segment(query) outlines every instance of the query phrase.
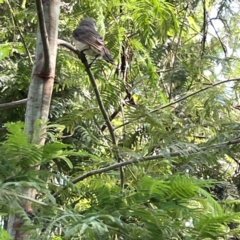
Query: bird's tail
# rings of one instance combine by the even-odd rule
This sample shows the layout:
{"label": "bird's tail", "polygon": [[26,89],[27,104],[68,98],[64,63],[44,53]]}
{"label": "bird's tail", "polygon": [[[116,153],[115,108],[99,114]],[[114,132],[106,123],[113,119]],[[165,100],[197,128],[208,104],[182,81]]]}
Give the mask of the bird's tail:
{"label": "bird's tail", "polygon": [[103,56],[102,54],[103,59],[110,63],[113,63],[111,64],[115,65],[114,60],[109,51],[104,45],[103,48]]}

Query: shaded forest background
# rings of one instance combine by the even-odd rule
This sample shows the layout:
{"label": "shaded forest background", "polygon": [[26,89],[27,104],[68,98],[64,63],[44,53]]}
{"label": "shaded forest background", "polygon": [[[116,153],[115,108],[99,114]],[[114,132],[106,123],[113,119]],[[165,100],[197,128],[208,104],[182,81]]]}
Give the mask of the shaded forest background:
{"label": "shaded forest background", "polygon": [[[58,29],[58,38],[72,44],[72,32],[84,16],[96,18],[98,28],[118,67],[109,64],[102,60],[95,61],[90,70],[99,92],[98,96],[85,66],[76,54],[63,46],[58,46],[54,84],[48,122],[36,121],[34,133],[31,137],[26,133],[25,118],[27,97],[34,63],[38,23],[36,1],[26,0],[0,0],[0,180],[0,214],[1,218],[0,239],[19,239],[9,231],[8,220],[10,215],[18,216],[22,220],[21,232],[28,233],[30,239],[115,239],[197,239],[240,239],[240,195],[239,113],[239,17],[240,5],[238,1],[166,1],[162,0],[128,1],[62,1]],[[36,189],[36,195],[33,199],[25,194],[25,189]],[[31,212],[23,208],[24,201],[32,203]],[[43,146],[33,140],[41,138],[47,139]],[[105,111],[99,104],[99,96]],[[42,137],[42,129],[48,133]],[[104,110],[108,117],[103,115]]]}

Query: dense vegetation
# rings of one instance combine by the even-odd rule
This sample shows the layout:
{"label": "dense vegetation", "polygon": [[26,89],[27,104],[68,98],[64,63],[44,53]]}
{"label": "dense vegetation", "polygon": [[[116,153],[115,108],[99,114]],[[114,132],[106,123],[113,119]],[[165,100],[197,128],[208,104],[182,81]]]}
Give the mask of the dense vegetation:
{"label": "dense vegetation", "polygon": [[[48,122],[43,125],[40,120],[36,122],[34,136],[29,136],[24,129],[24,123],[26,102],[8,107],[6,103],[26,99],[34,63],[38,22],[35,0],[0,0],[0,161],[0,214],[1,218],[0,239],[12,239],[7,232],[7,222],[10,215],[16,215],[23,219],[22,231],[28,232],[32,239],[115,239],[182,239],[186,240],[209,239],[240,239],[240,182],[239,93],[239,36],[240,3],[232,0],[170,1],[161,0],[99,1],[62,1],[59,23],[59,38],[71,43],[73,31],[84,16],[96,18],[98,28],[119,67],[113,66],[100,59],[94,62],[90,70],[94,78],[90,80],[85,67],[76,54],[63,46],[59,46],[53,92]],[[39,138],[40,128],[45,128],[47,132],[46,143],[41,146],[31,139]],[[25,191],[28,187],[36,189],[37,193],[34,199],[26,196]],[[27,213],[22,207],[25,200],[33,203],[33,210]],[[97,93],[92,81],[97,84]],[[104,109],[100,107],[102,101]]]}

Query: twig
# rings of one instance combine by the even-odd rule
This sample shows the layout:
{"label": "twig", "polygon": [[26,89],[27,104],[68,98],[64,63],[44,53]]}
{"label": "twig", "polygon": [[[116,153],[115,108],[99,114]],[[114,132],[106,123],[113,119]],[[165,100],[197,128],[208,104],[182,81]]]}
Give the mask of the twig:
{"label": "twig", "polygon": [[148,113],[153,113],[168,107],[182,101],[183,100],[184,100],[190,97],[206,90],[222,84],[225,83],[233,81],[239,81],[240,79],[240,78],[235,78],[237,79],[231,79],[225,80],[218,82],[215,83],[210,85],[211,86],[208,86],[197,91],[189,94],[171,103],[165,105],[161,107],[151,111]]}
{"label": "twig", "polygon": [[207,13],[206,6],[206,2],[207,1],[203,0],[203,30],[202,28],[203,32],[202,45],[202,51],[201,56],[203,57],[205,50],[206,41],[207,35]]}
{"label": "twig", "polygon": [[235,157],[234,157],[231,156],[231,157],[238,165],[239,167],[240,165],[239,159],[238,161]]}
{"label": "twig", "polygon": [[[173,55],[172,70],[171,76],[170,79],[169,94],[168,98],[170,99],[168,100],[171,100],[173,92],[173,78],[177,62],[176,60],[178,51],[181,43],[181,40],[184,27],[184,24],[182,24],[182,27],[181,27],[179,32],[177,44],[176,43],[175,51]],[[188,3],[184,9],[185,11],[183,20],[184,18],[184,21],[187,17],[188,7]]]}
{"label": "twig", "polygon": [[[236,81],[240,81],[240,78],[236,78],[234,79],[230,79],[217,82],[201,89],[196,91],[176,100],[165,105],[161,107],[155,109],[149,112],[148,113],[141,116],[139,116],[138,121],[141,118],[145,117],[148,114],[154,113],[161,110],[180,102],[199,93],[212,88],[219,85],[229,82]],[[129,121],[116,127],[115,127],[114,131],[115,130],[129,124],[133,122],[134,121]]]}
{"label": "twig", "polygon": [[73,136],[75,132],[75,128],[72,133],[68,135],[60,136],[57,138],[62,139],[68,138]]}
{"label": "twig", "polygon": [[[135,105],[132,95],[132,93],[129,97],[129,94],[125,96],[124,99],[118,109],[113,112],[110,116],[109,118],[111,122],[114,119],[123,108],[124,107],[130,104]],[[106,125],[104,124],[101,128],[101,132],[102,132],[106,129]],[[127,99],[127,98],[129,98],[128,102]]]}
{"label": "twig", "polygon": [[36,0],[37,14],[38,14],[39,26],[42,40],[44,56],[44,63],[43,68],[41,72],[42,73],[46,75],[50,73],[50,66],[49,62],[50,58],[49,44],[48,37],[45,20],[44,17],[44,12],[42,2],[42,0]]}
{"label": "twig", "polygon": [[210,19],[210,23],[214,30],[221,45],[225,55],[226,58],[227,56],[227,49],[225,45],[223,43],[218,33],[218,32],[215,27],[213,23],[212,24],[212,19]]}
{"label": "twig", "polygon": [[9,8],[12,15],[13,21],[17,28],[22,41],[24,47],[26,51],[29,58],[30,63],[33,64],[33,61],[30,53],[28,49],[27,45],[25,41],[21,30],[18,24],[17,20],[15,16],[15,14],[9,2],[10,1],[6,1],[6,4],[7,2]]}
{"label": "twig", "polygon": [[28,99],[21,99],[23,100],[15,101],[13,102],[0,104],[0,108],[9,108],[14,106],[23,105],[27,102]]}

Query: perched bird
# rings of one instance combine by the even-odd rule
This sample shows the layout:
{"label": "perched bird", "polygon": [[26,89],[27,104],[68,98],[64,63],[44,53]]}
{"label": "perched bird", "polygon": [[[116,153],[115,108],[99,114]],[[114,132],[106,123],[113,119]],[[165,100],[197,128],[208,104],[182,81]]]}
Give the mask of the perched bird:
{"label": "perched bird", "polygon": [[99,57],[103,57],[103,59],[110,63],[114,64],[114,60],[109,51],[106,47],[102,38],[96,29],[96,23],[95,19],[91,18],[86,18],[81,21],[79,25],[73,32],[73,40],[77,49],[85,54],[89,56],[94,57],[94,60]]}

